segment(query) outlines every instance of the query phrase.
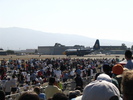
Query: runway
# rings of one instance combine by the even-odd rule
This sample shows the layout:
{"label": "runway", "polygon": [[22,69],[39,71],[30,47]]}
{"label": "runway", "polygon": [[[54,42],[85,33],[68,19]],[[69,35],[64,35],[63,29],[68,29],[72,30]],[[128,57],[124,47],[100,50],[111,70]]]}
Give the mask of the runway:
{"label": "runway", "polygon": [[63,55],[40,55],[42,56],[38,55],[20,55],[22,56],[18,55],[20,56],[16,55],[10,55],[2,56],[4,55],[0,56],[0,60],[4,60],[3,59],[7,60],[12,59],[13,60],[17,59],[21,59],[28,60],[32,58],[40,59],[53,58],[70,58],[75,59],[73,58],[78,59],[76,58],[83,59],[89,59],[87,58],[94,59],[104,59],[102,58],[106,59],[105,58],[109,59],[116,58],[123,59],[124,58],[124,54],[122,55],[118,54],[112,55],[114,54],[109,55],[101,54],[98,54],[94,55],[86,55],[82,57],[81,57],[74,55],[69,56]]}

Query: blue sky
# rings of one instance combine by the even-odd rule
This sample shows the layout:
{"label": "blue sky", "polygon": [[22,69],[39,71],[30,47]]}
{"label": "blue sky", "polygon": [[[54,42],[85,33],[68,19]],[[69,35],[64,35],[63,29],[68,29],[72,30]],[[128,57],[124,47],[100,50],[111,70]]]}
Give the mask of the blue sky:
{"label": "blue sky", "polygon": [[37,30],[45,32],[72,34],[76,34],[90,37],[94,38],[105,39],[113,39],[118,40],[131,41],[132,43],[133,37],[133,5],[133,0],[0,0],[0,28],[15,27],[27,28],[35,30]]}

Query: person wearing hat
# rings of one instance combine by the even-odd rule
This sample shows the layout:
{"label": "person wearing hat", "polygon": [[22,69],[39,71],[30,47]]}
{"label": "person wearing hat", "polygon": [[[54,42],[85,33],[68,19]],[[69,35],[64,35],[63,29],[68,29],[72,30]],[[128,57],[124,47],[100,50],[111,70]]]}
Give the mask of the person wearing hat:
{"label": "person wearing hat", "polygon": [[[103,72],[105,73],[102,75],[106,76],[104,74],[107,74],[109,76],[110,76],[111,79],[113,84],[118,88],[119,88],[119,86],[118,81],[114,78],[112,77],[113,75],[111,71],[112,71],[112,69],[110,65],[108,64],[104,64],[103,67]],[[97,79],[97,77],[101,74],[99,74],[95,76],[95,79]]]}
{"label": "person wearing hat", "polygon": [[103,73],[99,75],[96,80],[104,80],[112,83],[112,80],[110,76],[104,73]]}
{"label": "person wearing hat", "polygon": [[118,89],[113,83],[103,80],[96,80],[90,83],[84,88],[82,98],[81,100],[120,100],[121,98],[120,97],[120,93]]}
{"label": "person wearing hat", "polygon": [[123,71],[123,66],[121,64],[117,64],[112,67],[112,71],[114,75],[113,77],[118,81],[119,89],[120,91],[121,87],[121,83]]}

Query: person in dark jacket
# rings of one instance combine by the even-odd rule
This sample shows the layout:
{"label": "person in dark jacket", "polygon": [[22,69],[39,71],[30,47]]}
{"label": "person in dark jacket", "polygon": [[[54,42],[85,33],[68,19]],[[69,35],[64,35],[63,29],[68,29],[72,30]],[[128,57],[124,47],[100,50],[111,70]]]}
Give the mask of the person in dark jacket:
{"label": "person in dark jacket", "polygon": [[81,86],[79,87],[83,88],[83,81],[80,75],[78,74],[77,73],[75,80],[76,84],[76,88],[77,87]]}
{"label": "person in dark jacket", "polygon": [[5,100],[5,95],[4,91],[0,90],[0,100]]}

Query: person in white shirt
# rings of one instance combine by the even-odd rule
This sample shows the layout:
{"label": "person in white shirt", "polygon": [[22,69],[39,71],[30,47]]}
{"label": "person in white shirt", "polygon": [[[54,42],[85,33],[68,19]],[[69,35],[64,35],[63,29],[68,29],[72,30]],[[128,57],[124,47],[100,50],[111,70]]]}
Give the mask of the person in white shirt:
{"label": "person in white shirt", "polygon": [[70,72],[70,79],[73,79],[75,76],[75,72],[76,71],[72,70]]}
{"label": "person in white shirt", "polygon": [[60,80],[61,76],[61,70],[58,68],[59,69],[55,70],[56,80]]}
{"label": "person in white shirt", "polygon": [[26,81],[29,85],[30,83],[30,76],[31,78],[30,74],[27,74],[26,79]]}
{"label": "person in white shirt", "polygon": [[11,82],[12,86],[11,91],[13,94],[17,91],[17,80],[15,76],[12,76]]}
{"label": "person in white shirt", "polygon": [[24,86],[23,85],[23,90],[26,91],[28,91],[29,87],[28,83],[26,82]]}
{"label": "person in white shirt", "polygon": [[8,76],[7,81],[4,86],[4,91],[6,95],[10,95],[11,93],[11,89],[12,85],[10,80],[10,76],[9,78]]}

